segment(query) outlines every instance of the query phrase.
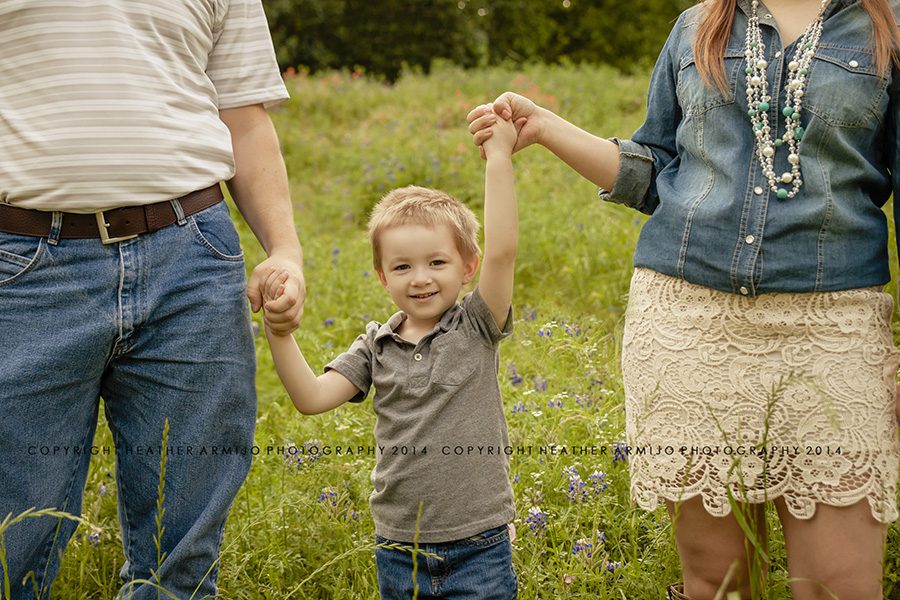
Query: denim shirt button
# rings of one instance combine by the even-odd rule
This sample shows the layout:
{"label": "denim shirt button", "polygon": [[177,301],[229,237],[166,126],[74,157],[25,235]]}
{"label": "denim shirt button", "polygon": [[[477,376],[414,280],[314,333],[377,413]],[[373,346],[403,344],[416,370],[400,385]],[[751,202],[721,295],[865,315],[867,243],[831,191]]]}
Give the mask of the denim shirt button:
{"label": "denim shirt button", "polygon": [[760,186],[756,186],[754,189],[754,193],[757,195],[762,195],[763,191],[764,191],[762,187]]}
{"label": "denim shirt button", "polygon": [[859,65],[858,61],[854,60],[852,60],[848,63],[850,67],[855,68],[859,66]]}
{"label": "denim shirt button", "polygon": [[741,286],[739,289],[740,293],[744,295],[748,295],[749,291],[745,286]]}
{"label": "denim shirt button", "polygon": [[750,235],[746,236],[745,240],[747,244],[751,244],[753,243],[755,239],[753,235]]}
{"label": "denim shirt button", "polygon": [[780,58],[782,53],[781,51],[777,51],[774,56],[776,57],[774,58]]}

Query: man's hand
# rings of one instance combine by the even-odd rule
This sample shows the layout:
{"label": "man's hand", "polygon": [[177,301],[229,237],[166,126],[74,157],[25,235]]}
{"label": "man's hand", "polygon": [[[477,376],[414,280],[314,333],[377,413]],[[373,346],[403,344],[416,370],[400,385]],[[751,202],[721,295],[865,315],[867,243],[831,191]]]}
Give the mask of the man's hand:
{"label": "man's hand", "polygon": [[[253,312],[258,312],[265,304],[265,324],[270,331],[278,335],[288,335],[299,326],[306,297],[306,289],[302,268],[295,260],[274,254],[254,267],[248,282],[247,293]],[[274,293],[269,289],[276,278],[280,278],[278,295],[272,299]]]}

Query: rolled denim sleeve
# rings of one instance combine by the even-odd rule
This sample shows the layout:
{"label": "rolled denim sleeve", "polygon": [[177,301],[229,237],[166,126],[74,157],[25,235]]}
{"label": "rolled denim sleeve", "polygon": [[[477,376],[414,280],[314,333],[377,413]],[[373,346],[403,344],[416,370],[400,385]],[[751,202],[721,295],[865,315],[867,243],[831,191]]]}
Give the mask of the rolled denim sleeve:
{"label": "rolled denim sleeve", "polygon": [[652,214],[659,203],[656,181],[658,174],[676,158],[676,131],[683,116],[676,92],[676,78],[679,62],[676,55],[681,41],[682,25],[688,10],[677,20],[657,60],[651,77],[647,102],[647,115],[644,123],[630,139],[611,138],[619,146],[620,168],[612,190],[599,189],[599,197],[603,200],[626,205],[646,214]]}

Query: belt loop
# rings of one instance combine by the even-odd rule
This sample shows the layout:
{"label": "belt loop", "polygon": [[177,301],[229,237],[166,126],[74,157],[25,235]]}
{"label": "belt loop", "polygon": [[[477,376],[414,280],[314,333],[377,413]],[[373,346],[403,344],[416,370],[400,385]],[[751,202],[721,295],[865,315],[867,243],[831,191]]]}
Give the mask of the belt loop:
{"label": "belt loop", "polygon": [[51,225],[47,240],[49,245],[57,245],[58,243],[62,226],[63,217],[63,213],[59,211],[53,211]]}
{"label": "belt loop", "polygon": [[179,199],[171,199],[170,203],[176,215],[177,219],[177,223],[180,227],[186,225],[186,220],[184,212],[181,204]]}

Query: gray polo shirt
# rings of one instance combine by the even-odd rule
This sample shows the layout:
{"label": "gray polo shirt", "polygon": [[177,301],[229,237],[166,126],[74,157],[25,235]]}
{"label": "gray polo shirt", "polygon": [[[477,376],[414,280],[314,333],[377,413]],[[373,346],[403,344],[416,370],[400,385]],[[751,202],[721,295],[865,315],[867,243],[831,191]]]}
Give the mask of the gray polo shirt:
{"label": "gray polo shirt", "polygon": [[435,328],[414,345],[395,333],[407,315],[398,311],[384,325],[372,321],[348,349],[325,367],[339,372],[361,390],[352,401],[363,402],[371,385],[375,387],[373,406],[377,416],[375,437],[378,448],[372,478],[374,490],[369,499],[377,534],[390,540],[412,542],[420,500],[424,503],[419,530],[419,542],[434,543],[462,539],[513,520],[515,513],[507,453],[508,435],[498,382],[498,345],[512,330],[512,314],[501,332],[487,306],[477,290],[446,311]]}

